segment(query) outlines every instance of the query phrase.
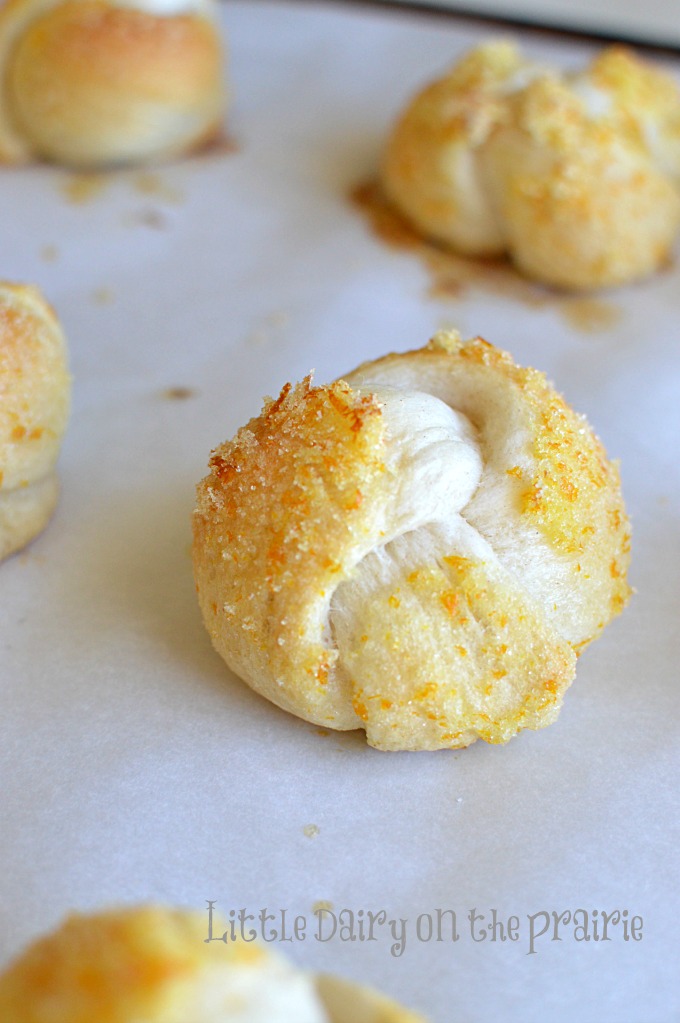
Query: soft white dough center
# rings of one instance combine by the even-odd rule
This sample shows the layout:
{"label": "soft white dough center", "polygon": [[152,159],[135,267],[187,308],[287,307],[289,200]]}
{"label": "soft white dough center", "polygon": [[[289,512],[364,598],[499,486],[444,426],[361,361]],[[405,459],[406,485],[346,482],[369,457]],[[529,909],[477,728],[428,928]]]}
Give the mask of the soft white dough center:
{"label": "soft white dough center", "polygon": [[588,73],[574,75],[567,79],[570,88],[581,101],[588,116],[594,120],[609,116],[614,111],[614,104],[611,94],[596,86],[592,81]]}
{"label": "soft white dough center", "polygon": [[338,586],[330,607],[330,630],[340,655],[338,669],[342,672],[343,655],[351,649],[357,623],[376,586],[393,586],[415,569],[457,550],[487,560],[496,560],[490,547],[465,520],[461,514],[479,485],[483,469],[482,457],[475,431],[468,418],[431,394],[378,387],[372,390],[381,405],[386,428],[388,449],[386,469],[394,480],[394,492],[383,507],[380,533],[382,543],[366,552],[349,577]]}
{"label": "soft white dough center", "polygon": [[432,522],[447,522],[468,503],[480,482],[483,466],[481,453],[474,429],[466,416],[454,410],[442,400],[424,392],[379,388],[374,392],[381,405],[386,429],[388,450],[385,466],[395,479],[394,498],[386,508],[383,528],[386,543],[398,535]]}
{"label": "soft white dough center", "polygon": [[272,957],[264,963],[253,966],[224,965],[211,968],[202,979],[201,992],[200,1019],[212,1023],[328,1023],[328,1017],[321,1004],[311,977],[278,957]]}

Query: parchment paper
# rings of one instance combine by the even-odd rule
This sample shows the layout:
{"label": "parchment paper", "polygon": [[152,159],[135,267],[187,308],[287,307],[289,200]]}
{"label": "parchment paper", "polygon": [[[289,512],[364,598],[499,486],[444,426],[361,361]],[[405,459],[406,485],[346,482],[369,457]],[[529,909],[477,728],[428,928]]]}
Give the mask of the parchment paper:
{"label": "parchment paper", "polygon": [[[0,172],[2,275],[42,285],[68,330],[75,385],[73,414],[61,461],[62,498],[51,527],[25,552],[0,566],[0,687],[3,763],[0,868],[3,958],[74,910],[149,899],[200,907],[306,917],[305,940],[277,944],[300,964],[369,982],[442,1023],[667,1023],[680,1018],[677,972],[678,567],[680,328],[680,272],[674,266],[650,281],[574,306],[555,295],[532,301],[524,286],[490,286],[483,274],[443,295],[416,253],[385,246],[347,199],[349,189],[372,174],[389,123],[410,93],[487,34],[483,25],[354,7],[239,2],[224,9],[234,91],[227,127],[235,145],[153,172],[127,172],[92,181],[46,166]],[[417,347],[443,324],[484,336],[547,373],[621,461],[624,489],[634,524],[633,603],[582,658],[558,724],[496,748],[480,743],[463,752],[383,754],[367,747],[360,733],[325,733],[270,706],[233,677],[211,648],[195,602],[188,547],[194,483],[203,475],[210,449],[259,411],[261,398],[314,368],[323,382],[383,352]],[[624,940],[622,921],[606,941],[579,941],[572,924],[530,939],[549,914],[580,910],[639,916],[641,940]],[[531,35],[526,47],[535,58],[576,66],[590,54],[589,46]],[[402,948],[385,922],[370,941],[352,938],[345,909],[406,921]],[[467,914],[518,918],[518,940],[474,941]],[[456,911],[458,941],[450,941],[452,915],[443,914],[443,941],[425,939],[439,909]],[[319,902],[333,906],[318,934]]]}

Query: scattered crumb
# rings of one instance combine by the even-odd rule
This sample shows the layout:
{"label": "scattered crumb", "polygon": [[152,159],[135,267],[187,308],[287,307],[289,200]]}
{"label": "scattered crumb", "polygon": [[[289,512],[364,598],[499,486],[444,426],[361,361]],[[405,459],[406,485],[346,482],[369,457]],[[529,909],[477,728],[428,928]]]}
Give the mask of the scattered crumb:
{"label": "scattered crumb", "polygon": [[472,336],[472,332],[467,329],[465,325],[465,321],[463,316],[459,315],[457,318],[455,323],[447,319],[445,320],[440,320],[437,329],[437,333],[440,332],[453,333],[459,336],[464,337]]}
{"label": "scattered crumb", "polygon": [[24,565],[27,564],[44,564],[48,561],[44,554],[39,554],[29,549],[21,551],[16,557],[17,563]]}
{"label": "scattered crumb", "polygon": [[326,729],[322,728],[317,728],[316,730],[316,734],[320,736],[325,737],[329,736],[330,732]]}
{"label": "scattered crumb", "polygon": [[568,323],[573,327],[585,333],[592,333],[608,329],[616,325],[620,321],[622,314],[620,308],[614,305],[595,298],[583,297],[563,299],[559,305],[560,312]]}
{"label": "scattered crumb", "polygon": [[333,903],[327,900],[319,900],[314,902],[312,906],[312,913],[318,913],[331,912],[333,909]]}
{"label": "scattered crumb", "polygon": [[176,386],[168,388],[162,392],[162,396],[171,400],[185,400],[194,397],[196,392],[190,388],[182,386]]}
{"label": "scattered crumb", "polygon": [[368,180],[353,187],[349,194],[350,201],[365,217],[374,234],[380,239],[393,247],[401,249],[416,249],[422,244],[422,239],[408,223],[391,207],[383,196],[379,183],[374,180]]}
{"label": "scattered crumb", "polygon": [[463,802],[463,797],[460,797],[460,796],[456,798],[456,803],[458,804],[462,804]]}
{"label": "scattered crumb", "polygon": [[109,178],[105,174],[87,173],[76,173],[70,175],[60,183],[62,193],[70,203],[77,205],[83,205],[88,203],[105,190],[109,182]]}
{"label": "scattered crumb", "polygon": [[275,338],[277,332],[287,324],[290,318],[288,313],[283,310],[276,310],[264,316],[247,337],[246,343],[250,345],[258,345],[263,344]]}
{"label": "scattered crumb", "polygon": [[663,495],[658,497],[657,502],[659,506],[667,506],[670,502],[669,496]]}
{"label": "scattered crumb", "polygon": [[225,155],[230,155],[240,151],[240,146],[236,139],[228,134],[224,131],[220,130],[211,138],[198,147],[191,155],[191,159],[200,159],[206,157]]}
{"label": "scattered crumb", "polygon": [[172,204],[178,204],[184,201],[185,196],[183,192],[175,186],[168,184],[159,174],[146,171],[136,174],[133,180],[133,185],[136,191],[145,196],[153,196],[164,202]]}
{"label": "scattered crumb", "polygon": [[308,824],[303,827],[303,834],[308,838],[314,838],[318,836],[320,829],[316,824]]}
{"label": "scattered crumb", "polygon": [[45,244],[40,251],[40,258],[46,262],[55,262],[59,256],[59,251],[56,245],[50,244]]}
{"label": "scattered crumb", "polygon": [[114,299],[114,293],[109,287],[104,286],[96,289],[91,293],[92,300],[98,305],[107,305],[112,303]]}
{"label": "scattered crumb", "polygon": [[160,210],[149,207],[141,210],[126,214],[122,219],[123,226],[144,226],[159,230],[167,229],[168,222],[167,218]]}
{"label": "scattered crumb", "polygon": [[497,295],[514,298],[533,308],[546,306],[554,296],[551,291],[522,277],[506,258],[473,259],[465,257],[422,238],[386,200],[377,181],[371,180],[354,187],[349,194],[350,201],[362,214],[376,237],[398,250],[413,252],[419,256],[429,274],[430,282],[427,292],[428,297],[450,301],[462,299],[471,287]]}
{"label": "scattered crumb", "polygon": [[512,298],[531,308],[540,308],[549,304],[550,294],[539,285],[535,285],[520,275],[505,258],[471,259],[422,241],[423,250],[422,257],[430,276],[431,282],[427,292],[428,297],[441,300],[457,300],[463,298],[471,287],[499,296]]}
{"label": "scattered crumb", "polygon": [[273,327],[285,326],[289,320],[289,314],[283,310],[278,310],[271,313],[265,318],[265,322],[269,325]]}

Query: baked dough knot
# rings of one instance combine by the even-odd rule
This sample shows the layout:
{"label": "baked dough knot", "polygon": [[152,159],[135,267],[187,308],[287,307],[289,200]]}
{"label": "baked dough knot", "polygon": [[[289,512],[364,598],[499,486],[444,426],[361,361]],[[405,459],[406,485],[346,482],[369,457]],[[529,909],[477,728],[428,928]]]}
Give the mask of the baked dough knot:
{"label": "baked dough knot", "polygon": [[71,379],[68,371],[66,342],[57,317],[37,288],[0,281],[0,560],[21,548],[45,527],[56,505],[58,494],[58,481],[55,467],[70,408]]}
{"label": "baked dough knot", "polygon": [[617,471],[584,419],[572,411],[538,371],[516,367],[510,356],[478,338],[464,343],[454,331],[438,334],[426,348],[368,363],[331,386],[290,385],[229,442],[214,450],[208,475],[199,486],[195,519],[194,561],[199,600],[214,646],[238,675],[279,706],[317,724],[340,729],[365,728],[369,743],[381,749],[463,748],[478,738],[502,744],[523,728],[538,728],[553,722],[575,671],[576,656],[626,604],[629,533]]}
{"label": "baked dough knot", "polygon": [[580,290],[621,284],[648,275],[668,261],[680,224],[680,91],[675,81],[622,46],[604,49],[584,72],[565,75],[526,60],[510,42],[492,42],[469,53],[445,75],[424,89],[409,103],[389,137],[380,178],[387,197],[423,235],[473,257],[507,254],[527,276],[557,287]]}
{"label": "baked dough knot", "polygon": [[214,0],[5,0],[0,7],[0,68],[3,74],[0,95],[0,161],[17,164],[41,158],[75,167],[94,168],[167,159],[207,142],[218,130],[225,102],[222,74],[223,56]]}
{"label": "baked dough knot", "polygon": [[425,1019],[371,989],[334,976],[310,974],[293,965],[269,947],[239,938],[222,943],[218,936],[229,931],[215,925],[212,940],[206,940],[207,926],[202,914],[163,906],[148,905],[105,910],[90,915],[72,914],[56,930],[32,943],[0,976],[0,1019],[5,1023],[360,1023],[426,1023]]}

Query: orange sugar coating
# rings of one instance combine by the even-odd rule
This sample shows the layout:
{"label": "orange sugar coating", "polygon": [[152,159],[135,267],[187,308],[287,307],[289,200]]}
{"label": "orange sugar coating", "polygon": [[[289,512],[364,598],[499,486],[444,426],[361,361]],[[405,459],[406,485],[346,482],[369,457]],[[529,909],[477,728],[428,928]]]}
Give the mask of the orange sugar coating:
{"label": "orange sugar coating", "polygon": [[70,378],[67,366],[66,342],[56,315],[36,288],[0,281],[0,560],[22,548],[45,527],[56,505],[58,486],[55,465],[68,416],[70,401]]}
{"label": "orange sugar coating", "polygon": [[640,123],[631,119],[627,127],[615,116],[592,119],[566,83],[548,77],[535,80],[508,104],[512,119],[490,140],[488,154],[490,179],[497,189],[497,207],[505,223],[505,238],[512,257],[528,275],[540,278],[549,273],[548,283],[576,289],[613,285],[648,273],[668,259],[680,221],[680,195],[673,181],[649,157]]}
{"label": "orange sugar coating", "polygon": [[[229,657],[240,663],[260,662],[260,651],[252,647],[247,634],[251,627],[258,633],[262,615],[267,617],[268,670],[276,679],[295,669],[308,713],[321,723],[335,716],[332,704],[335,694],[328,692],[329,669],[337,655],[322,642],[322,616],[340,576],[342,564],[331,555],[334,549],[361,543],[369,530],[372,503],[383,474],[381,451],[383,431],[379,406],[369,398],[357,399],[345,383],[313,388],[309,377],[295,388],[287,384],[277,400],[267,402],[262,413],[239,432],[234,440],[217,448],[210,459],[211,474],[199,485],[197,510],[194,520],[194,554],[200,570],[199,600],[217,608],[206,620],[217,650],[223,651],[222,626],[225,620],[241,621],[242,642],[230,646]],[[211,564],[215,555],[229,566],[219,579]],[[285,692],[274,690],[278,702],[286,703]]]}
{"label": "orange sugar coating", "polygon": [[151,1019],[178,1023],[177,1004],[186,1004],[187,993],[203,971],[213,964],[237,961],[255,965],[264,957],[262,950],[251,945],[225,946],[221,944],[205,944],[206,926],[202,915],[151,906],[103,912],[92,916],[71,915],[58,931],[38,940],[0,978],[0,1019],[17,1023],[121,1023]]}
{"label": "orange sugar coating", "polygon": [[207,940],[208,923],[204,914],[158,906],[133,906],[86,915],[72,914],[54,932],[33,942],[0,976],[0,1019],[5,1023],[228,1023],[266,1020],[277,1023],[425,1023],[424,1019],[375,991],[334,976],[311,974],[287,961],[278,951],[238,935],[239,927],[227,927],[227,941],[221,941],[220,929],[214,926],[212,940]]}
{"label": "orange sugar coating", "polygon": [[55,456],[68,413],[68,377],[61,334],[55,314],[33,287],[0,282],[0,466],[4,487],[18,486],[32,481]]}
{"label": "orange sugar coating", "polygon": [[625,578],[630,561],[631,531],[622,496],[618,465],[607,458],[603,445],[583,417],[574,411],[546,380],[545,375],[535,369],[517,367],[509,355],[489,345],[481,339],[475,339],[457,349],[461,357],[493,366],[507,377],[523,396],[533,438],[534,471],[525,475],[519,467],[511,467],[508,471],[521,485],[520,500],[523,514],[539,529],[556,551],[571,555],[578,553],[579,571],[598,571],[604,552],[612,550],[611,573],[614,581],[609,598],[611,615],[618,614],[629,600],[631,590]]}
{"label": "orange sugar coating", "polygon": [[382,749],[464,747],[479,738],[491,743],[505,743],[522,728],[540,728],[554,721],[575,671],[575,655],[566,642],[550,630],[516,587],[509,587],[491,577],[485,566],[455,555],[436,566],[426,566],[410,574],[400,606],[390,605],[378,589],[362,612],[361,625],[367,632],[367,641],[356,644],[345,665],[355,687],[354,708],[365,727],[370,744]]}
{"label": "orange sugar coating", "polygon": [[656,67],[639,59],[632,50],[624,46],[612,46],[600,52],[593,61],[589,69],[589,75],[594,85],[608,92],[617,102],[616,113],[638,123],[647,115],[657,117],[667,122],[669,129],[676,131],[680,130],[680,118],[678,108],[678,85],[673,77]]}

